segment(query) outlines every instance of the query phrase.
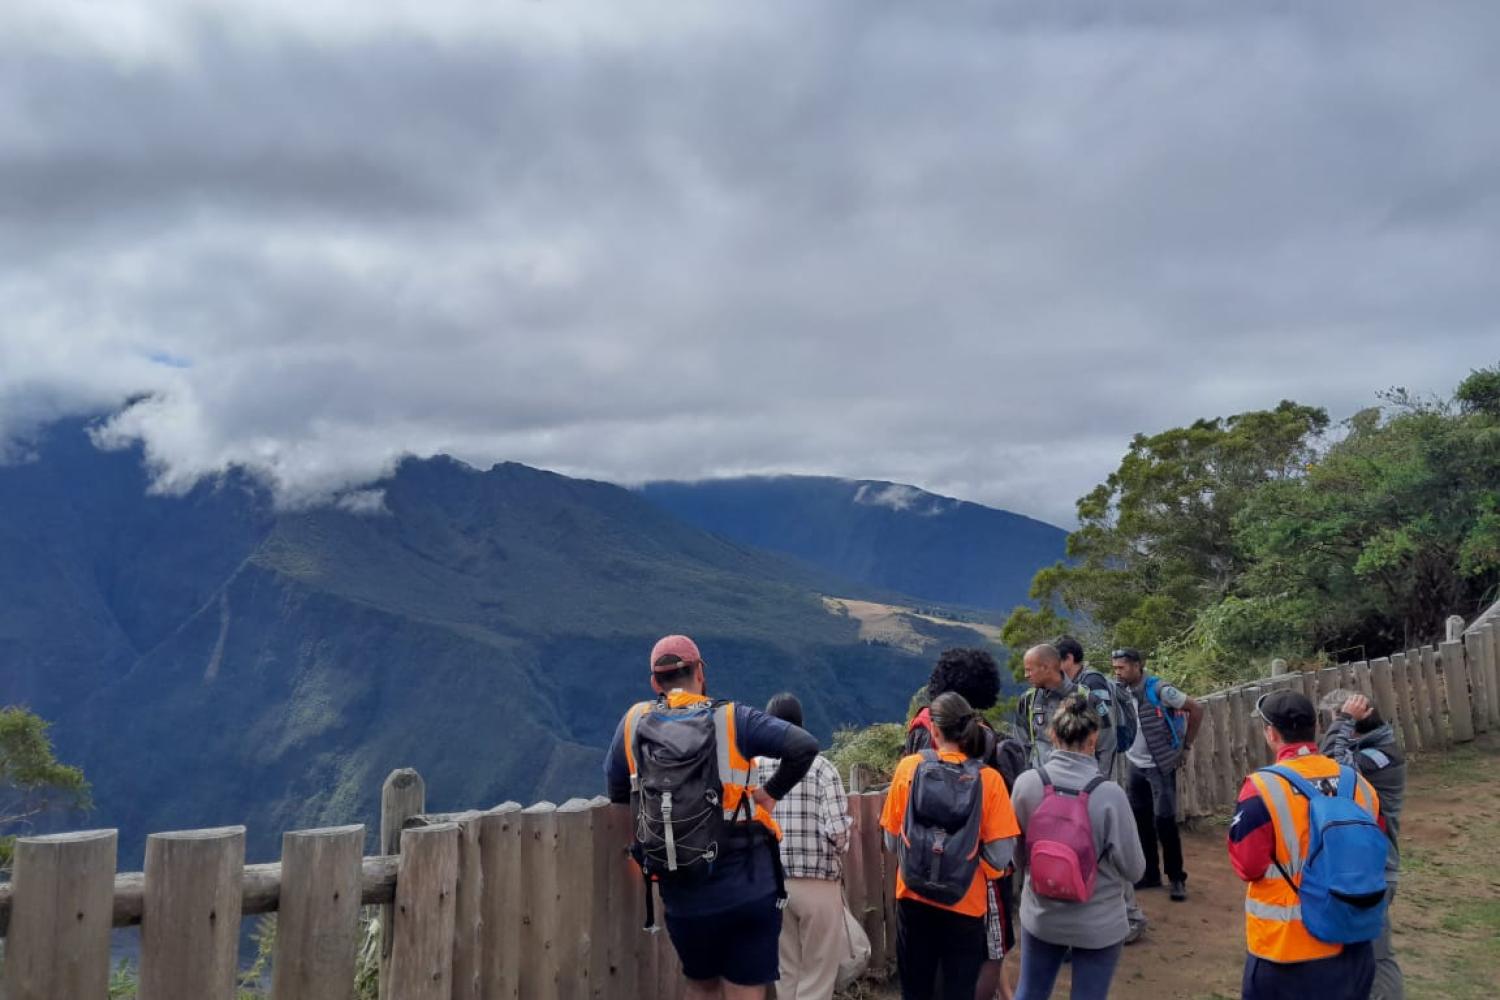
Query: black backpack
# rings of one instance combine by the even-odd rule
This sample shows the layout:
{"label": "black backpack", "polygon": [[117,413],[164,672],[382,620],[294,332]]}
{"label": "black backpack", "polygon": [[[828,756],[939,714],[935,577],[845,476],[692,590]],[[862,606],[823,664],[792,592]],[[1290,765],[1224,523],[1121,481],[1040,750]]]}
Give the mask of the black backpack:
{"label": "black backpack", "polygon": [[661,700],[638,712],[632,736],[632,752],[637,766],[631,796],[635,841],[632,852],[647,878],[681,883],[706,877],[726,841],[727,827],[722,805],[723,789],[718,763],[715,711],[724,702],[706,702],[674,709]]}
{"label": "black backpack", "polygon": [[914,773],[904,820],[899,853],[902,879],[910,890],[936,903],[953,906],[967,894],[980,863],[980,829],[983,797],[982,762],[972,758],[959,763],[944,762],[934,750],[924,750]]}

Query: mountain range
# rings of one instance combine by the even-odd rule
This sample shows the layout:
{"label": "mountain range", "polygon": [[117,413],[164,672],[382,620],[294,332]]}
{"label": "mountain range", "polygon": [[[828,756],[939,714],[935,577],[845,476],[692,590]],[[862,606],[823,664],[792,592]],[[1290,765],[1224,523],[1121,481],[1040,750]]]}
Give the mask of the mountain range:
{"label": "mountain range", "polygon": [[663,632],[688,631],[704,651],[712,693],[758,703],[788,687],[804,698],[810,728],[826,739],[836,726],[897,717],[941,647],[986,641],[969,626],[902,610],[886,575],[840,580],[834,566],[773,552],[675,516],[652,495],[506,463],[482,471],[447,458],[404,461],[392,474],[333,505],[280,510],[257,480],[235,472],[176,496],[153,493],[142,452],[96,448],[86,420],[56,423],[37,436],[26,459],[0,468],[0,701],[28,704],[51,721],[60,758],[84,767],[98,803],[88,823],[121,828],[122,865],[137,859],[147,831],[246,822],[252,858],[274,858],[282,829],[376,818],[380,781],[393,767],[414,766],[423,773],[434,809],[597,793],[602,753],[625,706],[646,696],[647,650]]}
{"label": "mountain range", "polygon": [[1065,531],[1027,516],[941,496],[900,483],[804,476],[774,476],[647,484],[639,489],[644,497],[681,519],[733,541],[789,555],[837,576],[946,607],[976,611],[997,621],[1026,598],[1035,570],[1064,558]]}

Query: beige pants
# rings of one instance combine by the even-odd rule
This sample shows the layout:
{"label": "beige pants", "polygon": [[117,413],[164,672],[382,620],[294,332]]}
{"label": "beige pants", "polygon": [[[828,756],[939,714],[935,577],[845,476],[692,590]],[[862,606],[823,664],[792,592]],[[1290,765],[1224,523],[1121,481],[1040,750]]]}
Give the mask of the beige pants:
{"label": "beige pants", "polygon": [[776,989],[777,1000],[829,1000],[833,993],[840,961],[849,953],[849,944],[843,918],[844,906],[840,883],[822,879],[787,879],[786,884],[788,896],[779,942],[780,977]]}

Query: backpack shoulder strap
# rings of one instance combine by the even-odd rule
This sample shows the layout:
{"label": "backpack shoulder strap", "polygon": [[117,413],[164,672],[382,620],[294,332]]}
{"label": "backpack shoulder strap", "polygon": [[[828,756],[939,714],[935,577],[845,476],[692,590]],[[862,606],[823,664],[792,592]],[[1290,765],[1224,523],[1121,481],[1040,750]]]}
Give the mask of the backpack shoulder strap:
{"label": "backpack shoulder strap", "polygon": [[924,762],[938,762],[942,759],[936,750],[931,748],[927,748],[919,752]]}
{"label": "backpack shoulder strap", "polygon": [[637,772],[637,763],[635,759],[634,737],[636,728],[640,720],[654,708],[656,703],[647,701],[637,703],[628,710],[624,719],[623,740],[629,775],[635,776]]}
{"label": "backpack shoulder strap", "polygon": [[1274,765],[1259,769],[1260,773],[1273,774],[1283,779],[1299,793],[1310,800],[1319,795],[1318,791],[1302,776],[1292,769],[1279,765]]}
{"label": "backpack shoulder strap", "polygon": [[1340,798],[1355,799],[1355,795],[1358,784],[1358,776],[1354,769],[1341,765],[1336,795]]}
{"label": "backpack shoulder strap", "polygon": [[1093,793],[1098,787],[1104,783],[1105,779],[1102,775],[1098,775],[1089,781],[1081,790],[1082,794],[1087,795]]}
{"label": "backpack shoulder strap", "polygon": [[1043,786],[1044,790],[1053,788],[1053,784],[1047,771],[1045,765],[1036,768]]}

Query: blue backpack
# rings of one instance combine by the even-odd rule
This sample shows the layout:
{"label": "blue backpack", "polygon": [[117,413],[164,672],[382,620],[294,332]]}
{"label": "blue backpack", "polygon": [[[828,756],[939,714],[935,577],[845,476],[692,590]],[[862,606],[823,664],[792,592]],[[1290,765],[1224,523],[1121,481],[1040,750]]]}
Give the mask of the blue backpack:
{"label": "blue backpack", "polygon": [[1295,771],[1278,765],[1260,769],[1285,780],[1309,801],[1310,830],[1307,854],[1302,863],[1300,886],[1279,862],[1275,863],[1285,880],[1298,892],[1302,922],[1312,936],[1327,943],[1347,944],[1375,940],[1382,931],[1386,908],[1385,869],[1389,842],[1373,816],[1355,801],[1356,771],[1341,766],[1336,795],[1325,795]]}
{"label": "blue backpack", "polygon": [[1148,704],[1167,721],[1174,749],[1180,749],[1184,743],[1188,719],[1183,711],[1165,706],[1161,701],[1159,689],[1160,679],[1155,676],[1148,676],[1145,680],[1145,694]]}

